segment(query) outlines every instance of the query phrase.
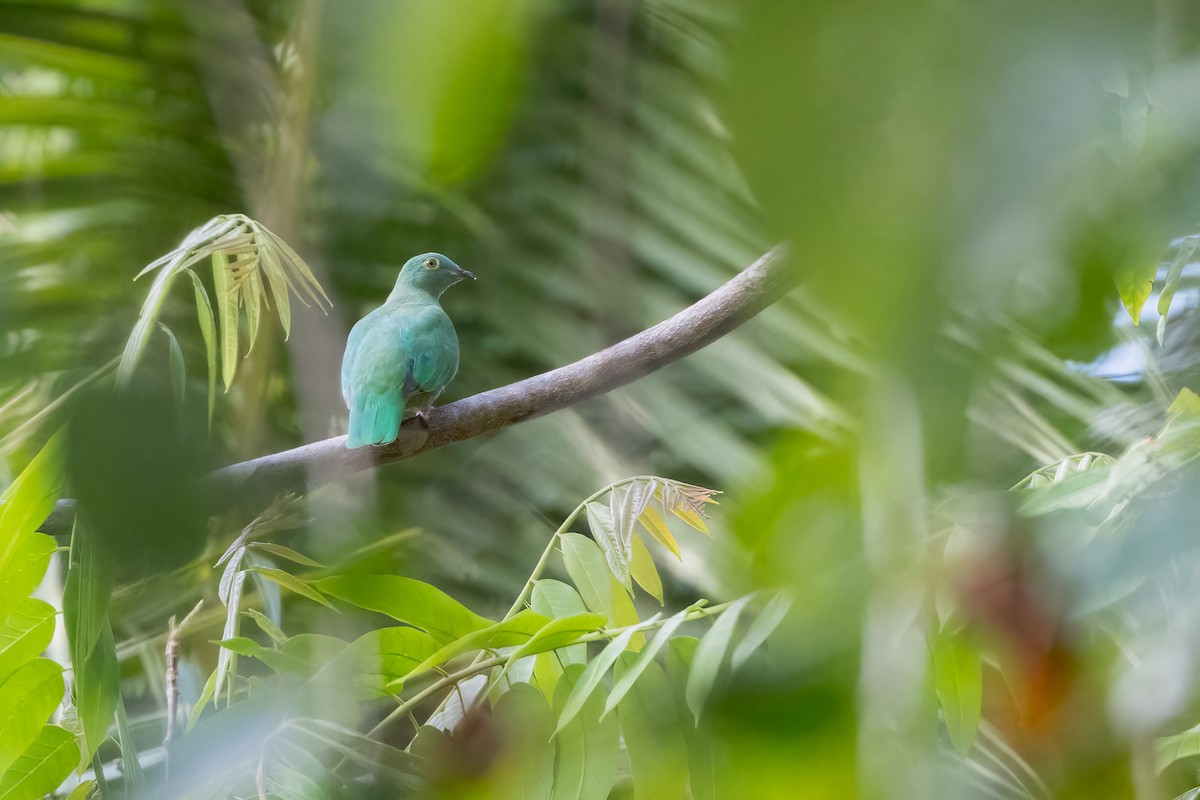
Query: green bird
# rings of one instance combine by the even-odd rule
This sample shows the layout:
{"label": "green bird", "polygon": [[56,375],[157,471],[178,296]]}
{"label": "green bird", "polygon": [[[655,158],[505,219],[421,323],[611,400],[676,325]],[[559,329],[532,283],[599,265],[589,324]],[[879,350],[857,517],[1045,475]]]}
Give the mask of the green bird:
{"label": "green bird", "polygon": [[426,253],[407,260],[400,272],[395,285],[385,304],[364,317],[351,329],[342,365],[342,392],[350,412],[347,447],[387,444],[396,440],[402,420],[415,415],[427,423],[427,411],[459,370],[459,345],[454,327],[438,300],[446,289],[465,278],[475,279],[474,275],[440,253]]}

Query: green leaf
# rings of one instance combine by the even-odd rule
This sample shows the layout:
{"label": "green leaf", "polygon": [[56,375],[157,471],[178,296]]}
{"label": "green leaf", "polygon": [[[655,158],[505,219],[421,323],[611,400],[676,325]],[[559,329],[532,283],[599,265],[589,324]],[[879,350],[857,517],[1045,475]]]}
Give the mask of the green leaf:
{"label": "green leaf", "polygon": [[286,642],[288,638],[278,626],[265,615],[255,609],[245,609],[242,613],[254,620],[260,629],[265,633],[278,645]]}
{"label": "green leaf", "polygon": [[[55,435],[31,461],[21,473],[0,496],[0,586],[7,595],[9,584],[2,578],[6,573],[6,565],[12,557],[13,550],[49,516],[60,493],[62,478],[62,448],[61,435]],[[16,599],[22,601],[27,594]]]}
{"label": "green leaf", "polygon": [[198,275],[191,270],[187,270],[192,279],[195,293],[198,320],[206,351],[207,362],[208,398],[208,422],[210,430],[214,414],[216,398],[217,372],[217,356],[215,323],[212,306],[205,288]]}
{"label": "green leaf", "polygon": [[91,780],[86,780],[77,785],[66,800],[88,800],[97,787],[95,781]]}
{"label": "green leaf", "polygon": [[1114,279],[1122,303],[1135,326],[1139,324],[1141,311],[1152,290],[1158,264],[1153,261],[1142,261],[1140,262],[1127,262],[1114,272]]}
{"label": "green leaf", "polygon": [[[689,775],[689,786],[693,800],[717,800],[718,794],[716,786],[715,765],[716,757],[711,736],[703,727],[681,724],[680,729],[684,737],[688,753]],[[686,686],[700,643],[698,638],[687,636],[675,636],[668,643],[665,661],[668,680],[677,710],[677,718],[682,718],[690,712],[686,698]]]}
{"label": "green leaf", "polygon": [[273,246],[261,247],[260,256],[260,265],[270,292],[274,300],[276,312],[286,339],[290,336],[291,322],[291,312],[287,277]]}
{"label": "green leaf", "polygon": [[45,725],[32,743],[0,779],[0,800],[39,800],[57,788],[66,778],[81,758],[73,734],[56,725]]}
{"label": "green leaf", "polygon": [[62,700],[65,689],[61,667],[50,659],[36,658],[15,671],[0,687],[0,773],[9,768],[36,739],[50,715]]}
{"label": "green leaf", "polygon": [[[531,605],[534,611],[550,618],[564,618],[584,613],[588,610],[583,600],[575,589],[566,583],[551,579],[543,579],[535,582],[531,597]],[[563,664],[577,663],[582,664],[586,663],[587,651],[586,645],[580,644],[561,648],[557,653]],[[602,625],[607,623],[607,618],[603,619]]]}
{"label": "green leaf", "polygon": [[204,709],[214,696],[217,686],[218,680],[219,668],[215,668],[211,673],[204,686],[200,696],[190,711],[186,727],[186,731],[191,731],[197,723]]}
{"label": "green leaf", "polygon": [[248,333],[247,354],[251,351],[257,340],[261,321],[262,289],[257,265],[261,262],[257,256],[243,255],[238,258],[237,262],[245,273],[239,279],[239,287],[246,314],[248,326]]}
{"label": "green leaf", "polygon": [[265,577],[279,585],[318,603],[332,609],[332,604],[318,591],[314,589],[310,583],[283,570],[267,567],[253,566],[247,571]]}
{"label": "green leaf", "polygon": [[116,711],[118,738],[121,751],[121,764],[124,794],[129,798],[137,798],[143,796],[146,780],[139,761],[137,748],[129,730],[123,698],[118,697]]}
{"label": "green leaf", "polygon": [[641,588],[663,605],[663,588],[660,576],[648,549],[640,537],[634,536],[632,542],[632,556],[630,568],[633,579]]}
{"label": "green leaf", "polygon": [[105,737],[114,717],[119,691],[119,669],[111,627],[108,620],[112,573],[97,545],[94,532],[77,516],[72,536],[70,558],[64,592],[64,620],[74,666],[73,692],[86,747],[85,759],[89,760]]}
{"label": "green leaf", "polygon": [[392,682],[387,689],[392,692],[399,691],[405,681],[418,674],[439,665],[456,656],[474,650],[491,650],[522,645],[551,622],[548,618],[529,610],[525,610],[506,620],[493,624],[486,628],[474,631],[442,647],[401,680]]}
{"label": "green leaf", "polygon": [[[501,678],[507,675],[511,667],[524,657],[554,650],[566,649],[583,636],[601,629],[607,620],[600,615],[586,612],[551,620],[531,638],[509,655],[509,660],[501,674]],[[583,649],[586,660],[586,643],[578,646]],[[564,663],[576,663],[563,658]]]}
{"label": "green leaf", "polygon": [[19,668],[36,657],[46,649],[52,639],[55,629],[55,610],[46,602],[33,598],[28,598],[11,613],[0,629],[0,685]]}
{"label": "green leaf", "polygon": [[439,645],[429,634],[415,628],[396,626],[370,631],[360,637],[322,669],[314,678],[314,682],[329,682],[341,687],[352,687],[362,699],[372,699],[390,694],[386,688],[389,683],[407,676],[439,650]]}
{"label": "green leaf", "polygon": [[1191,235],[1183,237],[1171,243],[1167,253],[1166,270],[1164,284],[1159,296],[1157,309],[1160,316],[1157,329],[1157,338],[1160,346],[1164,343],[1166,323],[1172,301],[1179,287],[1185,267],[1192,262],[1200,245],[1200,236]]}
{"label": "green leaf", "polygon": [[492,625],[492,621],[473,613],[442,591],[427,583],[394,575],[346,575],[326,578],[314,583],[322,592],[362,608],[382,613],[426,631],[443,645],[452,642],[465,635]]}
{"label": "green leaf", "polygon": [[[562,731],[585,706],[619,656],[626,648],[630,640],[638,630],[656,622],[660,615],[656,615],[648,620],[636,626],[628,628],[613,638],[599,654],[587,664],[564,703],[558,721],[556,731]],[[603,705],[597,712],[598,716],[603,713]]]}
{"label": "green leaf", "polygon": [[670,617],[641,651],[635,654],[629,653],[630,658],[622,661],[626,668],[616,682],[606,702],[603,714],[608,715],[628,693],[642,674],[652,663],[657,654],[685,621],[692,608],[687,608]]}
{"label": "green leaf", "polygon": [[707,634],[701,640],[691,665],[686,690],[687,703],[698,723],[724,662],[732,640],[740,614],[751,598],[747,596],[735,601],[724,611]]}
{"label": "green leaf", "polygon": [[1200,755],[1200,724],[1181,733],[1166,737],[1160,738],[1155,741],[1155,758],[1156,768],[1160,773],[1173,763],[1179,760]]}
{"label": "green leaf", "polygon": [[255,542],[249,545],[251,549],[271,554],[289,561],[306,566],[323,570],[324,565],[286,546],[267,542]]}
{"label": "green leaf", "polygon": [[239,332],[238,293],[232,286],[229,273],[230,258],[224,253],[219,251],[212,253],[212,260],[214,283],[221,334],[220,343],[222,374],[226,392],[230,388],[236,373],[238,358]]}
{"label": "green leaf", "polygon": [[256,658],[278,673],[312,676],[349,647],[348,643],[335,637],[319,634],[301,634],[287,639],[280,648],[265,647],[248,637],[235,637],[217,642],[218,645],[241,655]]}
{"label": "green leaf", "polygon": [[[616,706],[630,764],[635,800],[650,798],[657,800],[682,800],[687,796],[688,773],[688,757],[679,719],[672,698],[672,691],[664,671],[657,663],[643,660],[644,653],[622,653],[616,665],[617,684],[625,684],[632,669],[638,671],[640,677],[628,681],[630,691],[620,699]],[[607,707],[612,707],[612,694]]]}
{"label": "green leaf", "polygon": [[[557,755],[554,772],[552,800],[606,800],[616,779],[619,753],[618,724],[616,718],[601,720],[602,702],[598,696],[593,696],[578,709],[572,722],[556,733]],[[561,721],[571,697],[576,696],[575,687],[582,680],[585,669],[575,664],[567,667],[556,691],[555,710]]]}
{"label": "green leaf", "polygon": [[790,592],[780,592],[771,598],[749,627],[745,635],[733,651],[731,662],[733,669],[737,669],[761,646],[784,619],[792,604],[793,598]]}
{"label": "green leaf", "polygon": [[264,648],[257,642],[247,637],[239,636],[221,640],[214,642],[219,646],[225,648],[241,655],[255,656]]}
{"label": "green leaf", "polygon": [[943,633],[935,640],[932,654],[934,685],[950,739],[960,754],[965,756],[971,749],[979,728],[982,705],[982,666],[979,654],[968,638],[960,633]]}
{"label": "green leaf", "polygon": [[565,567],[571,579],[588,608],[594,612],[603,615],[610,620],[615,620],[615,614],[612,591],[612,576],[604,555],[597,544],[591,539],[582,535],[568,532],[561,536],[561,551]]}
{"label": "green leaf", "polygon": [[553,791],[555,759],[555,747],[551,739],[554,729],[552,712],[542,693],[527,683],[516,683],[500,696],[493,708],[493,717],[506,742],[510,743],[510,752],[520,753],[521,757],[512,764],[514,775],[509,778],[508,792],[500,791],[500,797],[524,800],[550,800]]}
{"label": "green leaf", "polygon": [[78,716],[84,732],[84,740],[87,750],[86,757],[89,761],[105,738],[113,721],[120,694],[120,669],[111,627],[106,620],[90,654],[86,658],[74,662],[74,678],[73,688]]}
{"label": "green leaf", "polygon": [[[620,584],[630,591],[630,563],[632,559],[632,535],[626,540],[615,528],[610,507],[596,502],[589,502],[586,506],[586,511],[593,538],[603,552],[609,568]],[[621,489],[614,489],[618,493]]]}
{"label": "green leaf", "polygon": [[[610,575],[610,590],[614,608],[614,615],[610,622],[613,626],[622,628],[638,624],[639,620],[638,612],[629,595],[617,582],[615,578]],[[632,650],[639,650],[645,641],[644,635],[639,630],[628,643],[628,648]]]}
{"label": "green leaf", "polygon": [[175,389],[177,403],[182,407],[186,394],[186,368],[182,351],[174,333],[164,324],[161,322],[157,323],[168,339],[169,369],[172,383]]}
{"label": "green leaf", "polygon": [[77,515],[73,528],[67,575],[64,590],[64,620],[74,662],[81,662],[91,653],[107,621],[107,614],[112,590],[111,571],[97,545],[94,531]]}

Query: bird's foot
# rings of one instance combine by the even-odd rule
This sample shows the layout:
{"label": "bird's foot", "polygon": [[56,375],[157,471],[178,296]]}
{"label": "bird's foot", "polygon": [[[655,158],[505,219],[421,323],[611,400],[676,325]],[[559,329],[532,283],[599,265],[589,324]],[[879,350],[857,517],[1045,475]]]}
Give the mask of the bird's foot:
{"label": "bird's foot", "polygon": [[427,429],[430,427],[430,419],[429,415],[432,408],[432,406],[418,411],[414,415],[421,427]]}

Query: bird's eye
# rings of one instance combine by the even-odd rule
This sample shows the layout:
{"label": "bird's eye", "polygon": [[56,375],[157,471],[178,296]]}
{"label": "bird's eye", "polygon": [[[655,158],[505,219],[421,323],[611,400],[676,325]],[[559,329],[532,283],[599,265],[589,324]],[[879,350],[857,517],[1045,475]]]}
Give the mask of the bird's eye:
{"label": "bird's eye", "polygon": [[439,258],[431,257],[424,260],[424,267],[428,269],[437,269],[440,265]]}

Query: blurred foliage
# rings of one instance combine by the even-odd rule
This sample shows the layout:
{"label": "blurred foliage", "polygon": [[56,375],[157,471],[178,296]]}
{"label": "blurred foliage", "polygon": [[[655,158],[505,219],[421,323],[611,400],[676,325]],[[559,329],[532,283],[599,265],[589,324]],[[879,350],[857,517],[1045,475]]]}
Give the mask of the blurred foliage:
{"label": "blurred foliage", "polygon": [[[1194,797],[1200,628],[1188,600],[1199,561],[1192,531],[1196,496],[1200,11],[1182,0],[957,3],[605,0],[0,0],[0,695],[22,670],[46,670],[19,736],[0,733],[0,796]],[[205,518],[196,483],[206,469],[345,431],[337,366],[348,327],[385,297],[398,267],[411,254],[436,248],[479,274],[479,284],[446,299],[463,344],[452,400],[574,360],[669,315],[785,240],[804,286],[730,336],[686,360],[613,394],[272,506]],[[64,481],[81,504],[68,558],[33,531]],[[696,484],[724,489],[709,538],[666,521]],[[325,288],[331,314],[289,306],[287,289]],[[538,554],[558,519],[575,519],[551,539],[565,561],[543,580]],[[52,640],[40,594],[63,612],[67,637]],[[54,712],[62,665],[71,665],[69,703]],[[621,483],[628,474],[667,474],[688,482]],[[167,253],[153,287],[132,278]],[[340,691],[309,690],[333,674]]]}

